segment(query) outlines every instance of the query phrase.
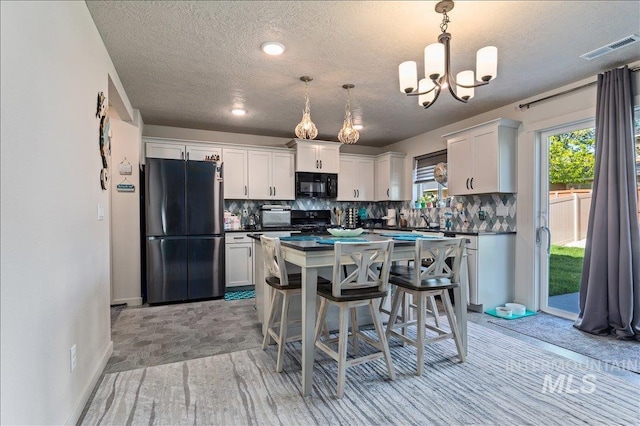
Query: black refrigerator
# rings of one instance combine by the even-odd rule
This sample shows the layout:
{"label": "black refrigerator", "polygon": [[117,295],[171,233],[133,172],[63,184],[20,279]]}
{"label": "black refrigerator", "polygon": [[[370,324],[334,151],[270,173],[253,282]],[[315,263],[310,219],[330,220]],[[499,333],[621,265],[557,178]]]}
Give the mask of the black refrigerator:
{"label": "black refrigerator", "polygon": [[146,273],[146,287],[147,303],[154,304],[225,297],[225,260],[223,174],[222,162],[193,161],[147,158],[145,170]]}

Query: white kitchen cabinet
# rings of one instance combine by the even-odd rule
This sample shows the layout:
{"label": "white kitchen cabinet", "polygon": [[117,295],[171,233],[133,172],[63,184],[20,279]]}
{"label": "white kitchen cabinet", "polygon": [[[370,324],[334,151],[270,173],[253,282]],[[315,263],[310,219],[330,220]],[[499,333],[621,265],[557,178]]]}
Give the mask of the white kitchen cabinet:
{"label": "white kitchen cabinet", "polygon": [[448,176],[448,195],[461,195],[495,193],[516,193],[516,164],[517,132],[520,122],[506,119],[500,119],[442,136],[447,138]]}
{"label": "white kitchen cabinet", "polygon": [[226,233],[225,238],[225,266],[226,288],[250,285],[254,285],[253,268],[253,241],[243,233]]}
{"label": "white kitchen cabinet", "polygon": [[340,158],[339,151],[341,144],[339,143],[312,140],[294,139],[286,145],[296,149],[295,168],[296,173],[297,172],[339,173],[340,165],[339,166]]}
{"label": "white kitchen cabinet", "polygon": [[369,156],[351,155],[342,154],[340,157],[340,168],[338,186],[338,192],[337,201],[374,201],[375,196],[374,192],[375,172],[375,162],[374,158]]}
{"label": "white kitchen cabinet", "polygon": [[247,150],[243,149],[227,148],[223,148],[223,155],[224,189],[224,199],[248,199],[248,171]]}
{"label": "white kitchen cabinet", "polygon": [[181,143],[159,142],[147,142],[145,145],[147,158],[178,159],[196,161],[205,161],[206,157],[222,157],[222,148],[219,146],[202,144],[204,145],[186,145]]}
{"label": "white kitchen cabinet", "polygon": [[267,199],[282,200],[294,200],[295,196],[294,187],[295,183],[294,172],[294,158],[293,153],[282,151],[248,150],[248,194],[250,199],[269,200]]}
{"label": "white kitchen cabinet", "polygon": [[467,239],[467,260],[461,272],[461,283],[468,286],[469,308],[478,312],[482,312],[514,301],[515,279],[514,265],[515,261],[515,234],[492,234],[473,236],[457,234],[456,237]]}
{"label": "white kitchen cabinet", "polygon": [[400,201],[404,199],[405,162],[406,154],[393,152],[387,152],[376,157],[375,178],[375,201]]}

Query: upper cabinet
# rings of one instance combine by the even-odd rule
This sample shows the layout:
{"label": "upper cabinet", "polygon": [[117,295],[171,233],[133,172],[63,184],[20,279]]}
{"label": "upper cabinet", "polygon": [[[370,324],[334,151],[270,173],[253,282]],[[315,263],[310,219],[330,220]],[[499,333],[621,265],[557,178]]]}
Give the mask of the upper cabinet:
{"label": "upper cabinet", "polygon": [[328,142],[312,140],[294,139],[286,145],[296,149],[295,166],[295,171],[298,172],[338,173],[340,169],[340,158],[339,151],[341,144],[334,142]]}
{"label": "upper cabinet", "polygon": [[267,200],[295,200],[294,186],[295,182],[294,175],[294,157],[292,152],[282,151],[248,150],[248,194],[250,199]]}
{"label": "upper cabinet", "polygon": [[[406,154],[393,152],[389,152],[376,156],[375,177],[375,201],[400,201],[404,199],[405,162]],[[339,180],[339,188],[341,183]]]}
{"label": "upper cabinet", "polygon": [[507,119],[499,119],[443,136],[447,139],[447,151],[448,163],[447,167],[448,181],[447,187],[449,195],[461,195],[495,193],[516,193],[516,158],[517,132],[520,122]]}
{"label": "upper cabinet", "polygon": [[375,159],[369,156],[351,155],[342,154],[340,157],[340,169],[338,185],[338,192],[337,201],[374,201],[374,191]]}
{"label": "upper cabinet", "polygon": [[223,148],[224,199],[248,199],[248,154],[246,149],[226,148]]}
{"label": "upper cabinet", "polygon": [[146,142],[145,145],[147,158],[178,159],[196,161],[205,161],[205,157],[216,156],[222,157],[222,148],[214,145],[189,145],[178,143],[150,142]]}

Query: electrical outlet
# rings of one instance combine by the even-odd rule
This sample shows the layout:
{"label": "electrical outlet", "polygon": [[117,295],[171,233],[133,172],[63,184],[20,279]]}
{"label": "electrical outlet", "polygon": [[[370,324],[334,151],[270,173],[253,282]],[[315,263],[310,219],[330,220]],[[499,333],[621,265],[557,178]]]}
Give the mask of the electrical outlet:
{"label": "electrical outlet", "polygon": [[246,208],[242,210],[243,217],[244,216],[248,216],[248,211]]}
{"label": "electrical outlet", "polygon": [[72,373],[76,367],[77,362],[76,355],[76,345],[74,344],[70,349],[70,369]]}
{"label": "electrical outlet", "polygon": [[485,220],[486,218],[486,216],[485,211],[481,210],[479,211],[478,212],[478,216],[479,220]]}

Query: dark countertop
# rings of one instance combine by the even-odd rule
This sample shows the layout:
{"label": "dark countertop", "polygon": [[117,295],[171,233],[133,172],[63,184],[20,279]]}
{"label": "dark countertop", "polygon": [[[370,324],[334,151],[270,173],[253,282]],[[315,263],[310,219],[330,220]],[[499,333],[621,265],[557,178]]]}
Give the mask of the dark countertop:
{"label": "dark countertop", "polygon": [[[516,231],[498,231],[484,230],[474,231],[452,230],[429,229],[422,227],[408,227],[404,228],[398,227],[378,227],[374,228],[364,228],[365,232],[382,231],[399,231],[410,232],[415,230],[423,232],[429,232],[438,233],[442,232],[453,233],[461,235],[469,235],[473,236],[486,235],[503,235],[516,234]],[[299,231],[299,228],[291,227],[277,227],[261,228],[259,227],[255,229],[226,230],[225,233],[249,233],[247,232],[256,233],[271,231]]]}
{"label": "dark countertop", "polygon": [[[281,238],[279,243],[283,246],[307,252],[308,251],[328,251],[333,250],[333,244],[325,244],[319,243],[315,240],[293,241],[288,241]],[[364,233],[357,237],[358,238],[365,239],[369,241],[384,241],[389,239],[389,238],[370,233]],[[328,239],[337,238],[330,235],[314,235],[306,234],[302,237],[322,239]],[[416,243],[412,241],[402,241],[394,240],[394,246],[412,246]],[[247,236],[259,241],[261,233],[252,233]]]}

